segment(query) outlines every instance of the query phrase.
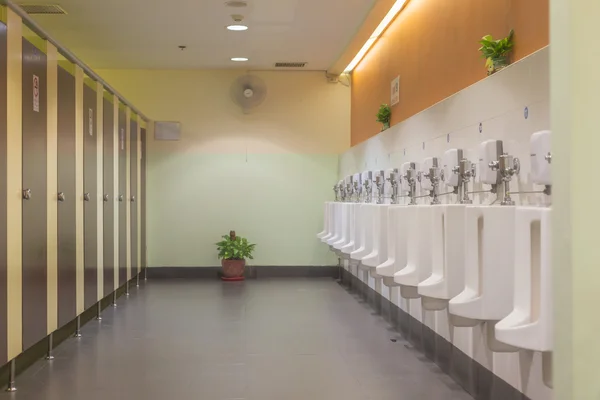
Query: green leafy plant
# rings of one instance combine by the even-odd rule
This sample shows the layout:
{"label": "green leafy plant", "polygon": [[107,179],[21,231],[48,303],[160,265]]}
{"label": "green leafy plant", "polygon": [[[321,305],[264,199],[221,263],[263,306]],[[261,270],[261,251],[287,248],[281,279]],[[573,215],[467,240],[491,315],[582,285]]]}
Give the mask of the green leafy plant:
{"label": "green leafy plant", "polygon": [[486,66],[488,69],[488,73],[492,73],[500,67],[505,67],[508,63],[509,55],[514,46],[513,38],[515,32],[511,29],[508,36],[502,39],[494,40],[490,34],[485,36],[478,42],[482,45],[479,49],[482,55],[482,57],[486,59]]}
{"label": "green leafy plant", "polygon": [[376,122],[382,123],[383,125],[383,129],[389,128],[390,124],[391,116],[391,110],[390,106],[386,104],[382,104],[379,108],[378,112],[376,116]]}
{"label": "green leafy plant", "polygon": [[236,236],[235,231],[231,231],[229,235],[222,236],[222,240],[216,244],[218,252],[218,259],[233,260],[253,259],[252,253],[254,252],[256,245],[249,243],[247,239],[239,236]]}

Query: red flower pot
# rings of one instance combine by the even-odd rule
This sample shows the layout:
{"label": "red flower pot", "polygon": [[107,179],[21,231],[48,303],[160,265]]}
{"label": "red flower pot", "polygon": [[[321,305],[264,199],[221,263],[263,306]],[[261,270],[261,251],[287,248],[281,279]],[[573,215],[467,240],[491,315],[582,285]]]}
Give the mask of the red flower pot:
{"label": "red flower pot", "polygon": [[244,275],[245,265],[245,260],[228,260],[222,259],[221,264],[222,262],[222,269],[224,278],[232,278],[241,277]]}

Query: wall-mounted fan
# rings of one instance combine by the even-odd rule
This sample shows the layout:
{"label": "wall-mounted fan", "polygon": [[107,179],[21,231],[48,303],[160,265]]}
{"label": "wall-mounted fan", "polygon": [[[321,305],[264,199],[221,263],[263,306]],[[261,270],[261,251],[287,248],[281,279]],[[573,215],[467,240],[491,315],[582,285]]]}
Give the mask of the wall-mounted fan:
{"label": "wall-mounted fan", "polygon": [[257,107],[266,99],[267,89],[265,82],[260,78],[254,75],[245,74],[237,78],[232,85],[230,90],[230,94],[233,102],[239,106],[245,112]]}

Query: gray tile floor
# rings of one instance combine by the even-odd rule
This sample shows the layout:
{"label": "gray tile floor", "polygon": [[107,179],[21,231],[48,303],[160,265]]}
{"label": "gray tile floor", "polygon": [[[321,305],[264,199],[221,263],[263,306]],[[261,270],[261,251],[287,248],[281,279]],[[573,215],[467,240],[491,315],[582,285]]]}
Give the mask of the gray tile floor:
{"label": "gray tile floor", "polygon": [[101,322],[91,321],[84,327],[82,339],[69,339],[56,349],[54,362],[40,361],[17,379],[18,393],[1,393],[0,399],[37,400],[102,400],[106,399],[149,400],[215,400],[238,399],[265,400],[470,400],[469,396],[433,364],[425,361],[390,329],[383,320],[331,279],[274,279],[225,284],[211,281],[149,281],[138,290],[134,288],[129,299],[119,298],[119,307],[106,309]]}

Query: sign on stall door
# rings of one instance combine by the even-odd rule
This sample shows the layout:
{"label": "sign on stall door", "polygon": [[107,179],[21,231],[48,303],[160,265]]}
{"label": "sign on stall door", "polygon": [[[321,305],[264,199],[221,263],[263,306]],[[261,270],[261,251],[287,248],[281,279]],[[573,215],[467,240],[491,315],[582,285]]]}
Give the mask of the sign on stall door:
{"label": "sign on stall door", "polygon": [[93,136],[93,109],[90,108],[89,111],[89,119],[88,123],[89,127],[89,135],[92,136]]}
{"label": "sign on stall door", "polygon": [[39,112],[40,88],[39,76],[33,75],[33,111],[35,112]]}

